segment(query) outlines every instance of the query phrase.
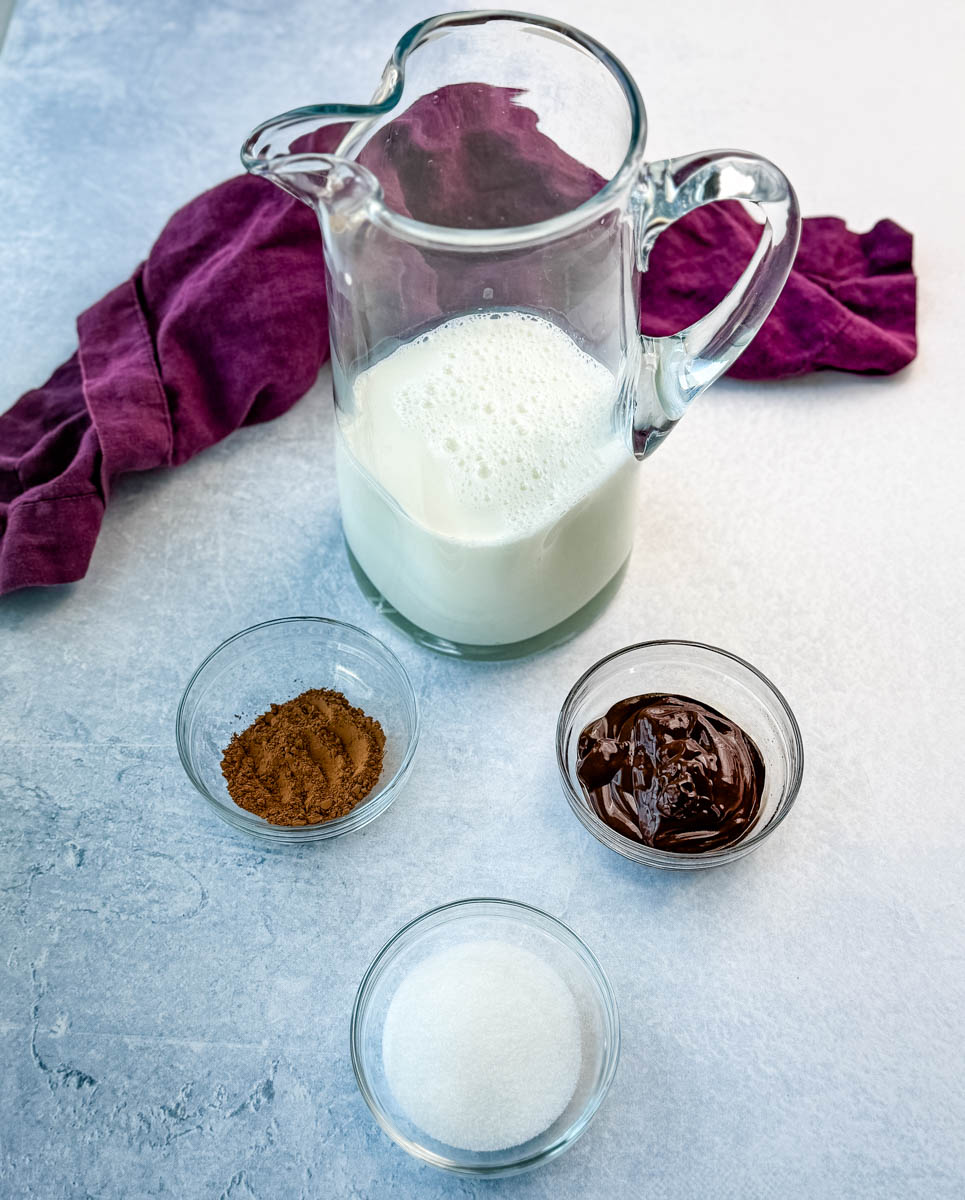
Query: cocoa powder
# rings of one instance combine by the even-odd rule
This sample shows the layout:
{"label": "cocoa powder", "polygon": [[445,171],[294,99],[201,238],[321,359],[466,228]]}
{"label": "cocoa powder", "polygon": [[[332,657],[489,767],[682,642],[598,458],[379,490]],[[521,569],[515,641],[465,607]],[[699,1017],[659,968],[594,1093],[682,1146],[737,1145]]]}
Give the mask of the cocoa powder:
{"label": "cocoa powder", "polygon": [[274,824],[293,826],[320,823],[346,815],[372,790],[381,775],[385,738],[381,725],[332,689],[310,689],[284,704],[274,704],[242,733],[234,735],[223,753],[221,768],[234,803]]}

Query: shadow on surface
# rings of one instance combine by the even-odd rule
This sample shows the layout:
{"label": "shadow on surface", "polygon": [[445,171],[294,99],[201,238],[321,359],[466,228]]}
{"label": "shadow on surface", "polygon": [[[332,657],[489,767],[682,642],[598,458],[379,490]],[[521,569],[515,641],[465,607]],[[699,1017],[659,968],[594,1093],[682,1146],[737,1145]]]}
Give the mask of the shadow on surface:
{"label": "shadow on surface", "polygon": [[69,599],[77,585],[72,583],[48,587],[35,587],[25,588],[9,594],[0,599],[0,624],[12,629],[31,618],[45,615]]}
{"label": "shadow on surface", "polygon": [[14,0],[0,0],[0,51],[2,49],[6,34],[12,14],[14,5]]}
{"label": "shadow on surface", "polygon": [[769,398],[778,403],[799,402],[813,405],[815,401],[834,403],[845,399],[854,400],[855,396],[862,400],[875,399],[874,394],[868,391],[869,387],[884,392],[911,382],[915,369],[915,362],[893,375],[851,373],[833,370],[823,370],[777,380],[753,381],[725,377],[717,381],[710,396],[729,396],[736,399],[749,398]]}

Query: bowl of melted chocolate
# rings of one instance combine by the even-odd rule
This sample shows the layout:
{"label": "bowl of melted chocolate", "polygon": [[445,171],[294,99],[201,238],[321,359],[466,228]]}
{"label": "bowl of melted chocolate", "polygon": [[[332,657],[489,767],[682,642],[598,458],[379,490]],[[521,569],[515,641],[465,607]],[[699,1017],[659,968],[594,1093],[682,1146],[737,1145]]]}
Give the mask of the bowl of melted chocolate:
{"label": "bowl of melted chocolate", "polygon": [[563,705],[557,729],[557,756],[565,794],[578,819],[605,845],[631,860],[672,869],[692,869],[722,864],[750,852],[782,822],[797,796],[803,773],[803,751],[799,727],[786,701],[772,683],[749,663],[720,649],[692,641],[653,641],[624,648],[596,663],[577,681]]}

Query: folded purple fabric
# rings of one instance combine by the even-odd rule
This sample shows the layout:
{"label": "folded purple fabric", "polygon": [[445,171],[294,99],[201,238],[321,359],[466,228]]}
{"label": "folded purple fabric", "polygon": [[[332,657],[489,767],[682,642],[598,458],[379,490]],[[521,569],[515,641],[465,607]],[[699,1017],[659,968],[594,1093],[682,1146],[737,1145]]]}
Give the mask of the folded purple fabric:
{"label": "folded purple fabric", "polygon": [[[782,294],[755,338],[732,366],[729,375],[746,380],[770,380],[831,368],[854,373],[892,374],[910,363],[916,355],[916,280],[912,268],[912,236],[893,221],[881,220],[866,234],[853,234],[839,217],[805,218],[795,263]],[[662,335],[673,333],[693,322],[722,300],[750,258],[761,231],[736,202],[705,206],[669,227],[656,241],[643,284],[643,328],[647,333]]]}
{"label": "folded purple fabric", "polygon": [[[269,420],[288,410],[311,386],[329,351],[322,246],[313,212],[264,181],[244,175],[207,191],[176,213],[134,275],[78,318],[79,349],[42,387],[26,393],[0,419],[0,594],[26,586],[58,584],[82,578],[87,569],[113,482],[124,473],[178,465],[242,425]],[[852,234],[837,217],[805,220],[799,254],[785,291],[763,328],[730,373],[744,379],[772,379],[827,368],[868,373],[893,373],[915,358],[915,281],[911,264],[912,236],[890,221],[879,222],[868,234]],[[720,204],[701,208],[660,234],[643,285],[644,330],[656,334],[672,333],[691,323],[724,297],[750,257],[760,230],[737,204]],[[516,148],[518,161],[540,157],[540,172],[555,166],[560,187],[547,202],[570,201],[601,182],[541,135],[519,105],[509,107],[496,88],[491,98],[512,122],[497,138],[501,150]],[[407,180],[430,175],[439,160],[439,142],[426,141],[427,111],[418,104],[392,125],[379,172],[388,197],[404,204]],[[427,115],[459,140],[446,150],[478,199],[481,161],[492,167],[494,147],[485,97],[472,93],[461,121],[439,122],[438,93]],[[511,171],[487,199],[498,203],[516,186]],[[405,136],[405,179],[399,165],[400,137]]]}

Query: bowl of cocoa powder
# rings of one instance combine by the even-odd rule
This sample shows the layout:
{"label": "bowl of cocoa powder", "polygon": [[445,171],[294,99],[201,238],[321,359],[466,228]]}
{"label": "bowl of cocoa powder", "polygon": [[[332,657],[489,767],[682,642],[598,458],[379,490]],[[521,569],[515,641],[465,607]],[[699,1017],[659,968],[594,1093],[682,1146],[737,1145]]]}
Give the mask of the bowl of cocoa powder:
{"label": "bowl of cocoa powder", "polygon": [[257,837],[292,842],[329,839],[362,827],[384,812],[397,797],[411,766],[419,734],[419,713],[414,691],[402,663],[382,642],[360,628],[322,617],[292,617],[269,621],[242,631],[219,645],[197,668],[185,690],[177,714],[176,735],[180,759],[193,786],[226,822]]}

